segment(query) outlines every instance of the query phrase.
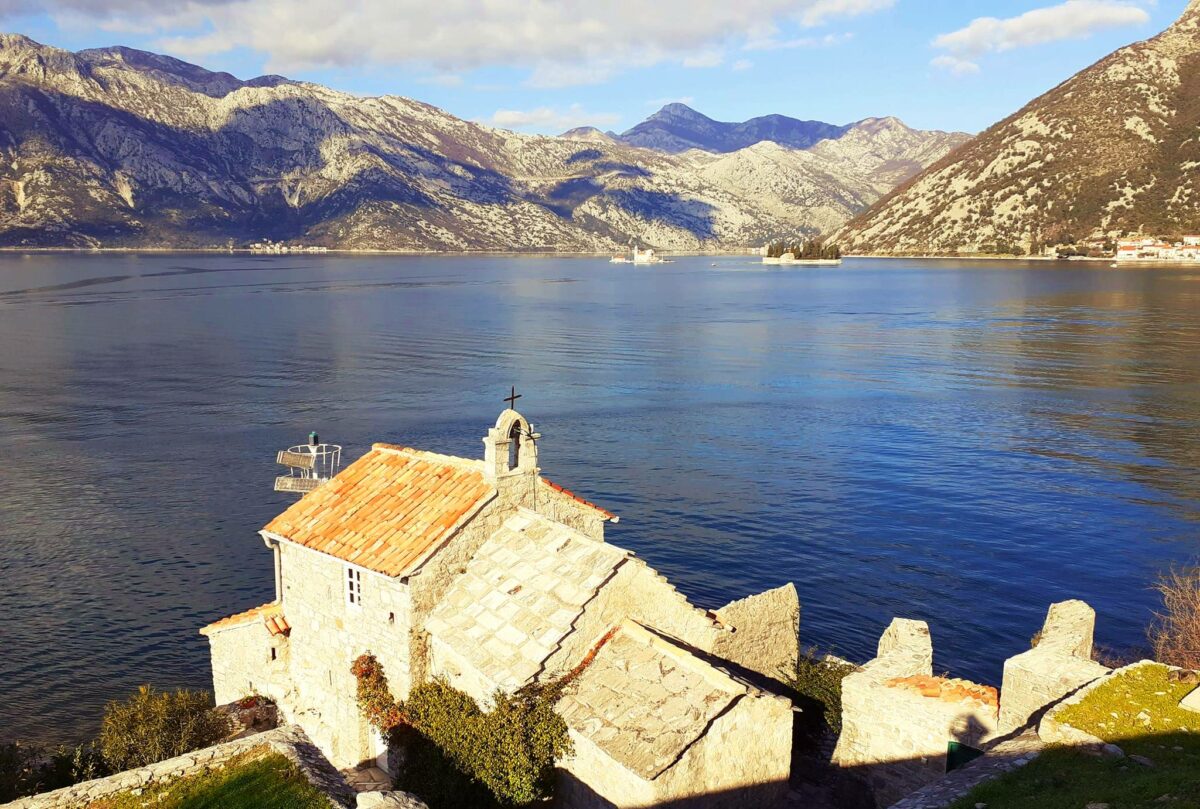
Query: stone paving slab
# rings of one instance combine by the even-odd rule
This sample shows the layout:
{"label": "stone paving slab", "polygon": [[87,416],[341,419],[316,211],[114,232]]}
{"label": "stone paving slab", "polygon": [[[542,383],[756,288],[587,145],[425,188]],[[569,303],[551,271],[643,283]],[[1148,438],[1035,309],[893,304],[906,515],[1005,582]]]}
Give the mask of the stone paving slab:
{"label": "stone paving slab", "polygon": [[557,524],[526,511],[509,518],[483,545],[435,609],[426,625],[431,634],[457,651],[496,686],[509,691],[533,680],[573,626],[584,607],[628,555],[625,551],[587,537],[566,526]]}

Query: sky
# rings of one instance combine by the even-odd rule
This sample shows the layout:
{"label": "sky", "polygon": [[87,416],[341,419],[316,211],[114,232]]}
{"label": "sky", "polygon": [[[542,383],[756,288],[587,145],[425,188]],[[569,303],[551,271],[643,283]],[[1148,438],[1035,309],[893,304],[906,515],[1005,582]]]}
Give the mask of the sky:
{"label": "sky", "polygon": [[1155,35],[1182,14],[1186,0],[449,0],[0,0],[0,29],[70,50],[120,44],[166,54],[244,78],[272,72],[362,95],[398,94],[434,104],[460,117],[520,131],[553,134],[584,124],[623,132],[668,102],[680,101],[717,120],[736,121],[771,113],[842,124],[868,117],[893,115],[918,128],[978,132],[1120,46]]}

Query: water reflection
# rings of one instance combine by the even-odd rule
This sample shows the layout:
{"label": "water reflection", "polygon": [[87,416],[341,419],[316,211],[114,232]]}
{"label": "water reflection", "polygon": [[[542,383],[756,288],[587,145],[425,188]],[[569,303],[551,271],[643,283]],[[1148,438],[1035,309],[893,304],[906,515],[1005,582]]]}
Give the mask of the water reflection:
{"label": "water reflection", "polygon": [[931,621],[940,667],[998,682],[1000,660],[1026,647],[1050,600],[1082,596],[1098,607],[1100,641],[1117,646],[1139,644],[1154,598],[1146,586],[1165,564],[1200,553],[1200,278],[1191,272],[1004,263],[849,262],[840,270],[764,270],[743,259],[695,259],[648,271],[583,259],[158,256],[0,256],[0,504],[0,736],[79,735],[91,730],[103,701],[149,679],[162,687],[207,683],[207,648],[195,629],[212,618],[262,602],[271,596],[270,560],[253,533],[288,501],[270,490],[273,452],[316,429],[355,455],[383,439],[473,456],[510,383],[542,433],[545,472],[622,514],[611,538],[637,551],[706,607],[794,579],[804,600],[803,638],[864,659],[892,614]]}

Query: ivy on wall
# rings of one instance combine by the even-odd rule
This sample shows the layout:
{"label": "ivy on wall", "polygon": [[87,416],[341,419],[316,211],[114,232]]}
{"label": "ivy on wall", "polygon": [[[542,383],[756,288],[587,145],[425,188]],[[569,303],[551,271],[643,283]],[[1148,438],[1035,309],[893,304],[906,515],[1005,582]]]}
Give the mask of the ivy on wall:
{"label": "ivy on wall", "polygon": [[416,685],[404,702],[397,702],[391,694],[383,667],[373,655],[357,657],[350,669],[357,679],[357,700],[361,712],[371,725],[391,739],[403,728],[411,728],[433,744],[456,769],[485,786],[502,806],[523,806],[549,797],[552,791],[555,759],[572,752],[566,724],[552,708],[561,694],[562,682],[546,684],[534,683],[509,694],[499,691],[494,696],[492,709],[485,711],[467,694],[438,679]]}

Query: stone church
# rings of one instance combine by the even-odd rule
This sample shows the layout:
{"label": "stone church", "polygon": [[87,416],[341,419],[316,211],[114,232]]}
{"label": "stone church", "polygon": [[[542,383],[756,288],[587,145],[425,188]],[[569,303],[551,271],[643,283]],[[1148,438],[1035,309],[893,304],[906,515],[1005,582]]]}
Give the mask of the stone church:
{"label": "stone church", "polygon": [[793,714],[789,701],[773,692],[767,679],[796,667],[800,603],[791,584],[711,611],[696,607],[636,555],[605,541],[605,526],[618,517],[542,477],[533,427],[516,411],[508,408],[486,434],[482,462],[381,443],[272,520],[260,533],[274,557],[276,596],[273,602],[214,622],[200,630],[210,641],[215,695],[219,704],[255,692],[275,699],[284,719],[300,725],[336,766],[388,765],[386,745],[358,712],[351,661],[368,651],[381,662],[398,699],[426,678],[440,677],[485,705],[497,689],[510,691],[532,681],[559,676],[588,661],[556,706],[569,728],[575,751],[559,764],[559,804],[572,807],[739,807],[771,805],[786,793],[791,756]]}

